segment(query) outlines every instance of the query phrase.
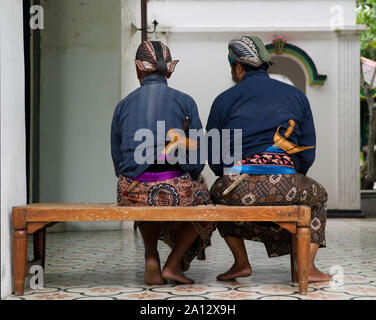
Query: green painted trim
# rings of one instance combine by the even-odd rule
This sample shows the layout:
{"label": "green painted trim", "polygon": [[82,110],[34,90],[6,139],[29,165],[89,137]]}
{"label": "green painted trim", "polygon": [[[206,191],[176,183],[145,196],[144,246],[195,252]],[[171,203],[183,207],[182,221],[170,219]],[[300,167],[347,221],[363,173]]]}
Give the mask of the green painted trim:
{"label": "green painted trim", "polygon": [[[363,92],[361,88],[360,91],[360,97],[361,99],[365,99],[364,93]],[[373,93],[373,97],[376,98],[376,89],[375,89],[371,92]]]}
{"label": "green painted trim", "polygon": [[[305,68],[308,76],[308,81],[309,85],[323,85],[323,84],[327,78],[327,75],[318,74],[315,64],[308,54],[303,50],[298,47],[288,43],[286,43],[284,47],[283,54],[289,54],[295,57],[301,61]],[[275,54],[274,44],[270,44],[266,45],[267,50],[271,55]]]}

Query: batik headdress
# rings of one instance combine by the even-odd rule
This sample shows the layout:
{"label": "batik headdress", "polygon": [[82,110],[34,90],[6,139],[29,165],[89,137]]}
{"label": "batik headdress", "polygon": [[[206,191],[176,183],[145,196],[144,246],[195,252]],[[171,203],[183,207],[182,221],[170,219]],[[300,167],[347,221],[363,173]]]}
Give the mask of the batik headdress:
{"label": "batik headdress", "polygon": [[160,41],[143,41],[138,48],[135,62],[138,68],[142,71],[151,71],[149,72],[158,71],[172,73],[174,70],[178,60],[172,60],[169,48],[165,44]]}
{"label": "batik headdress", "polygon": [[258,37],[252,36],[243,36],[239,38],[234,39],[229,42],[229,53],[228,57],[230,62],[233,63],[237,62],[243,64],[252,66],[258,68],[264,63],[270,63],[271,57],[269,53],[265,47],[263,43]]}

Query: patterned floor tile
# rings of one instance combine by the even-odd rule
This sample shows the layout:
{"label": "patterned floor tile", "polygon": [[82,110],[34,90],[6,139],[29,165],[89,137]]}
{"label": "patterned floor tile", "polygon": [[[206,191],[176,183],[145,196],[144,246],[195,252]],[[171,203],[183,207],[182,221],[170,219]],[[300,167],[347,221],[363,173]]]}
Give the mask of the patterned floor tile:
{"label": "patterned floor tile", "polygon": [[[254,242],[245,242],[252,265],[253,273],[251,277],[221,283],[215,279],[216,275],[226,271],[232,264],[231,253],[216,231],[212,239],[212,246],[207,249],[207,261],[193,261],[187,276],[196,279],[195,285],[180,285],[172,282],[162,286],[148,286],[144,284],[143,243],[139,233],[131,231],[73,232],[61,233],[47,233],[47,261],[44,280],[44,289],[33,290],[28,287],[30,276],[26,282],[25,296],[19,297],[12,295],[6,298],[12,300],[156,300],[164,299],[195,300],[217,299],[236,300],[252,299],[267,300],[294,300],[298,299],[319,300],[376,300],[376,220],[352,219],[329,219],[327,227],[327,248],[320,249],[317,258],[317,266],[326,272],[343,272],[343,277],[334,283],[310,283],[307,296],[298,295],[298,285],[291,282],[290,275],[290,262],[288,256],[269,259],[262,244]],[[162,263],[166,260],[170,249],[162,243],[158,243]],[[28,256],[32,255],[31,245]]]}

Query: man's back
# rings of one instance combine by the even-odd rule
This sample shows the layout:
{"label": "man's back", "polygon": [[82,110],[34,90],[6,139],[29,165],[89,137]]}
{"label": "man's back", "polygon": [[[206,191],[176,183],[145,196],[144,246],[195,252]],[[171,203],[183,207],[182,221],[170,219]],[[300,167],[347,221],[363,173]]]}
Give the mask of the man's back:
{"label": "man's back", "polygon": [[[242,155],[243,159],[264,151],[273,144],[273,137],[278,126],[288,127],[288,120],[293,119],[296,123],[295,129],[289,140],[296,144],[309,146],[315,144],[315,132],[312,115],[308,100],[300,90],[292,86],[270,78],[266,72],[261,70],[247,72],[242,82],[219,95],[214,102],[209,118],[207,126],[208,131],[213,128],[228,129],[242,129]],[[297,170],[301,171],[305,173],[314,160],[315,154],[314,149],[302,152],[294,157]],[[233,154],[233,141],[231,141],[231,154]]]}
{"label": "man's back", "polygon": [[[141,129],[146,129],[152,131],[154,139],[153,144],[145,146],[154,150],[153,156],[156,161],[158,144],[157,135],[161,135],[159,143],[164,145],[167,132],[170,128],[182,128],[184,121],[188,115],[190,119],[189,128],[201,129],[202,125],[198,115],[197,107],[193,99],[188,95],[167,86],[167,81],[165,77],[156,74],[151,75],[144,79],[141,87],[134,91],[119,103],[115,111],[112,124],[111,137],[112,153],[117,176],[121,173],[130,176],[135,177],[142,173],[148,166],[147,164],[136,164],[134,157],[134,152],[144,139],[142,130],[136,136],[136,132]],[[157,126],[158,120],[162,126],[159,133]],[[199,170],[199,168],[190,167],[191,171]]]}

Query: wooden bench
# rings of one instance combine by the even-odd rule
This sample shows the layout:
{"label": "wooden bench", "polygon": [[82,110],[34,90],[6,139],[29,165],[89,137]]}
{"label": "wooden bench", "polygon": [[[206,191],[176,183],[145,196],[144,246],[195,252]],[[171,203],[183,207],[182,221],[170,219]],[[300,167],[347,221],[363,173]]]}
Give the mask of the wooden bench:
{"label": "wooden bench", "polygon": [[[119,206],[112,204],[75,204],[50,203],[46,204],[35,204],[13,208],[13,259],[14,289],[16,295],[23,295],[25,278],[32,265],[41,265],[44,269],[45,265],[46,229],[58,222],[71,221],[193,221],[266,221],[278,223],[283,228],[287,229],[292,235],[292,245],[296,247],[297,272],[294,266],[294,260],[291,254],[291,274],[293,282],[299,282],[299,294],[306,294],[308,285],[308,271],[310,240],[310,227],[311,209],[306,206],[292,206],[242,207],[215,205],[188,207],[143,207]],[[28,263],[27,260],[28,234],[33,234],[34,260]]]}

